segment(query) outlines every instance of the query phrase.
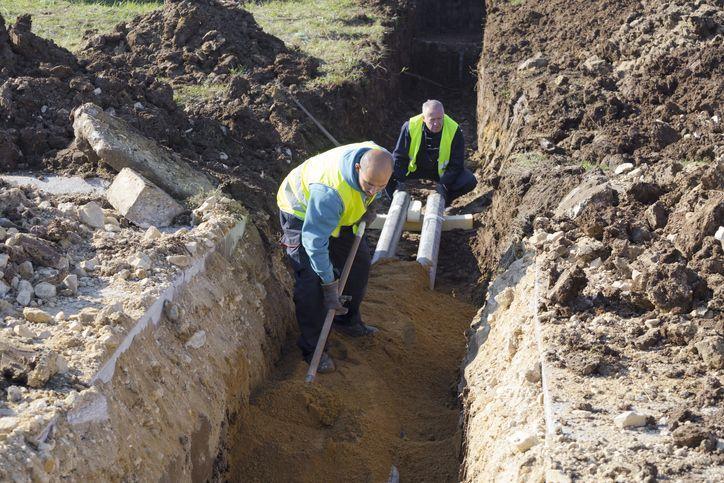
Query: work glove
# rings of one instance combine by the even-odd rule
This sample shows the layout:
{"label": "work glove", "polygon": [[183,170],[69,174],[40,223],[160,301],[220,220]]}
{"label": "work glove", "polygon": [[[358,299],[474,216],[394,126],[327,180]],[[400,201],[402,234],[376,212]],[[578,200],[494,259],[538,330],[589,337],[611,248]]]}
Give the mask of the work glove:
{"label": "work glove", "polygon": [[442,196],[446,201],[447,199],[447,193],[448,193],[447,189],[443,183],[438,182],[436,186],[436,192]]}
{"label": "work glove", "polygon": [[377,213],[377,207],[373,205],[369,205],[371,206],[368,206],[367,210],[364,214],[360,219],[359,222],[365,221],[367,227],[368,227],[372,224],[371,223],[375,221]]}
{"label": "work glove", "polygon": [[334,280],[333,282],[326,284],[322,284],[324,306],[326,310],[335,310],[336,315],[344,315],[348,313],[348,309],[343,306],[339,293],[339,280]]}
{"label": "work glove", "polygon": [[398,181],[396,185],[396,187],[395,191],[405,191],[407,190],[406,185],[407,184],[403,181]]}

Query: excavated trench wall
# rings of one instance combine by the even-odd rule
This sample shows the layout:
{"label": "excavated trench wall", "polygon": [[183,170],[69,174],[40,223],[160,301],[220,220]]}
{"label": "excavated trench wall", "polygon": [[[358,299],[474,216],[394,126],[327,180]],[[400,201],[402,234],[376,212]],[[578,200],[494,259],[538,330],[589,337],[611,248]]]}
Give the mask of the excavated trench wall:
{"label": "excavated trench wall", "polygon": [[[212,251],[200,256],[156,299],[142,301],[148,308],[111,357],[100,367],[89,388],[76,394],[70,410],[56,418],[38,438],[53,436],[54,448],[26,460],[27,468],[16,464],[16,481],[40,481],[68,479],[76,481],[119,481],[134,477],[146,481],[204,481],[212,476],[219,444],[224,438],[228,419],[249,397],[251,389],[267,376],[293,321],[290,297],[283,287],[288,285],[288,274],[279,257],[270,256],[255,227],[242,219],[218,232],[218,242]],[[174,317],[162,307],[174,303]]]}

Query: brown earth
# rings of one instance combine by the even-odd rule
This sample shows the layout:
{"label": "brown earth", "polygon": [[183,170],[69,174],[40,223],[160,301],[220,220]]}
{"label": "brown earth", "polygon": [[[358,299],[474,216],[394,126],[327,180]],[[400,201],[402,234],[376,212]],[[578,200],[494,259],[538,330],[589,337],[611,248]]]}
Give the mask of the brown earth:
{"label": "brown earth", "polygon": [[[394,464],[405,481],[457,481],[460,440],[459,411],[456,388],[465,330],[474,313],[474,307],[447,295],[427,290],[427,275],[415,262],[391,262],[377,265],[373,268],[366,298],[362,308],[365,321],[380,328],[381,332],[371,340],[353,340],[333,333],[328,349],[337,363],[337,372],[318,376],[316,384],[308,385],[303,382],[307,367],[294,349],[282,359],[274,377],[254,394],[249,406],[241,409],[230,434],[223,478],[235,481],[386,481]],[[394,299],[388,295],[394,290]]]}

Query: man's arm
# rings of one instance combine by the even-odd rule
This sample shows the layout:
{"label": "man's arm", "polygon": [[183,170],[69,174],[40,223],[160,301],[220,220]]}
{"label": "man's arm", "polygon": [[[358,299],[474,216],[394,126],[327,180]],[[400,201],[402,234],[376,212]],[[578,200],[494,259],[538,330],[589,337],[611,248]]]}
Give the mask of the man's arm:
{"label": "man's arm", "polygon": [[464,168],[464,158],[465,154],[464,139],[462,130],[458,127],[451,145],[451,150],[450,159],[447,167],[440,179],[440,183],[447,185],[452,185]]}
{"label": "man's arm", "polygon": [[407,172],[409,164],[409,150],[410,144],[409,121],[403,124],[395,148],[393,152],[394,166],[393,176],[396,181],[404,181],[407,176]]}
{"label": "man's arm", "polygon": [[302,227],[301,242],[310,259],[311,266],[325,284],[333,282],[334,278],[333,268],[329,254],[329,238],[339,222],[344,208],[339,194],[331,188],[320,184],[310,184],[310,194],[304,222]]}

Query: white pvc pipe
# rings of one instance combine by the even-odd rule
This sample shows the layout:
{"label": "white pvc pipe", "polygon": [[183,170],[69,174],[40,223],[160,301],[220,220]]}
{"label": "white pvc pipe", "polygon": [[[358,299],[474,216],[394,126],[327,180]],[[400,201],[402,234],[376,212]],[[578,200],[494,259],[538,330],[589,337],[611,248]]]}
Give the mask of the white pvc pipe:
{"label": "white pvc pipe", "polygon": [[378,241],[375,250],[371,263],[373,264],[382,259],[393,258],[407,218],[407,213],[410,202],[410,197],[408,193],[404,191],[396,191],[393,196],[392,202]]}
{"label": "white pvc pipe", "polygon": [[444,199],[439,193],[433,193],[428,196],[427,201],[417,256],[417,262],[428,269],[430,280],[430,290],[434,289],[437,264],[441,234],[444,218],[443,214],[445,207]]}

